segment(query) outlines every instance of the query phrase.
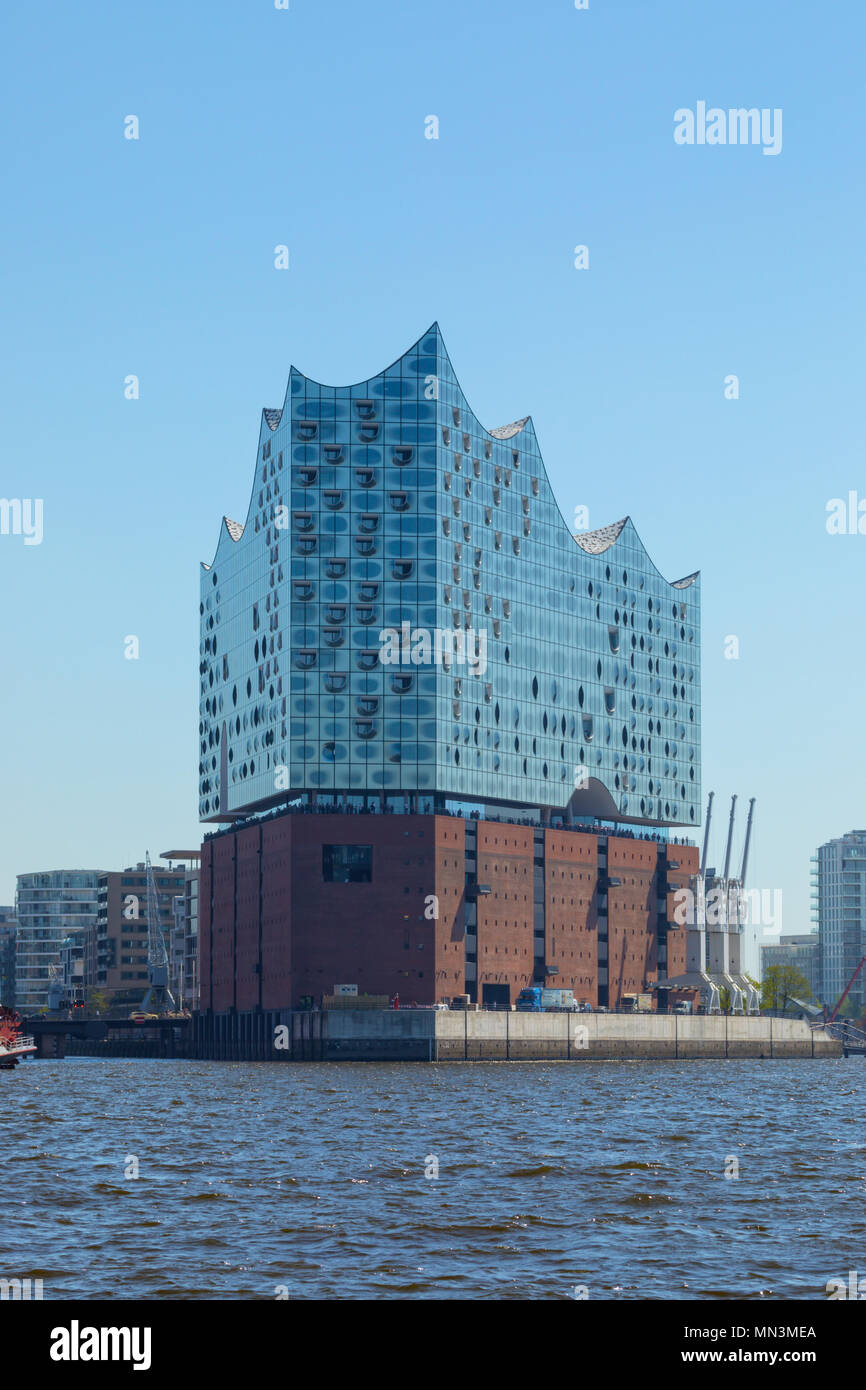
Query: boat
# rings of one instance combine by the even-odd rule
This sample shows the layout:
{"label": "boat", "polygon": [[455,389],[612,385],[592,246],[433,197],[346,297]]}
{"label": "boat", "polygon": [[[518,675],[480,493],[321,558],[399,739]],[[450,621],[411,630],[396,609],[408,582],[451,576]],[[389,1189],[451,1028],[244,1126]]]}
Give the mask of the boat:
{"label": "boat", "polygon": [[25,1057],[34,1055],[37,1050],[34,1037],[20,1033],[21,1017],[13,1010],[0,1005],[0,1070],[11,1070]]}

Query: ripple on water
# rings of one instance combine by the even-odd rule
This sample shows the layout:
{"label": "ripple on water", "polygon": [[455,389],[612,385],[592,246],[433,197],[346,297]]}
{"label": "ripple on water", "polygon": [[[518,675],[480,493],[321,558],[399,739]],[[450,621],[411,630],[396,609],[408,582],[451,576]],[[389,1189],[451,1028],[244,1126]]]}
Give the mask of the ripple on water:
{"label": "ripple on water", "polygon": [[[43,1277],[45,1298],[272,1299],[282,1285],[292,1298],[562,1298],[578,1283],[589,1285],[590,1297],[629,1299],[815,1299],[824,1297],[826,1281],[862,1266],[865,1225],[861,1215],[866,1151],[856,1132],[866,1095],[865,1069],[849,1063],[733,1061],[686,1063],[475,1064],[471,1066],[174,1063],[71,1058],[61,1063],[32,1063],[9,1075],[20,1140],[6,1161],[13,1178],[4,1203],[4,1262],[21,1277]],[[139,1178],[124,1177],[128,1155],[138,1157]],[[724,1176],[731,1155],[740,1161],[736,1181]]]}

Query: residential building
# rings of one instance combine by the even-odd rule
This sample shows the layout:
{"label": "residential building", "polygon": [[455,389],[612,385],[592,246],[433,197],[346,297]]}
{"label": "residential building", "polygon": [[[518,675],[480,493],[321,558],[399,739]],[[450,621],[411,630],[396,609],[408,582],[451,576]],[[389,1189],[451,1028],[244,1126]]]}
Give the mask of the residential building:
{"label": "residential building", "polygon": [[101,870],[55,870],[19,875],[17,880],[16,911],[18,926],[15,951],[16,1007],[23,1015],[48,1007],[53,968],[59,967],[61,943],[71,935],[86,942],[88,932],[96,927],[98,886]]}
{"label": "residential building", "polygon": [[[822,845],[812,857],[813,919],[816,923],[820,943],[823,1000],[832,1005],[841,996],[859,962],[866,954],[866,830],[854,830]],[[851,990],[851,998],[862,1008],[866,1003],[866,980],[862,971]]]}
{"label": "residential building", "polygon": [[[94,992],[105,996],[108,1008],[120,1009],[140,1003],[148,988],[148,921],[146,871],[145,864],[140,862],[121,871],[100,874],[98,884],[98,909],[94,929],[87,937],[85,961],[85,985],[89,998]],[[160,925],[168,951],[173,919],[171,898],[184,886],[183,870],[154,868],[154,877],[159,903]]]}
{"label": "residential building", "polygon": [[15,1004],[15,942],[17,927],[14,906],[0,906],[0,1005],[12,1008]]}

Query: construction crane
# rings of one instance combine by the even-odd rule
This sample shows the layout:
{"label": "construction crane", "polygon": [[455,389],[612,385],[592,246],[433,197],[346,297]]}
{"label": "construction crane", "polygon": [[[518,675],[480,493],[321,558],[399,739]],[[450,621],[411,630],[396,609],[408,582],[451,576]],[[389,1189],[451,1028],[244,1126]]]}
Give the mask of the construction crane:
{"label": "construction crane", "polygon": [[176,1013],[176,1005],[168,983],[169,966],[165,942],[160,923],[158,892],[149,853],[146,852],[146,891],[148,934],[148,988],[141,1006],[141,1012]]}
{"label": "construction crane", "polygon": [[827,1020],[827,1025],[834,1022],[844,1001],[866,962],[866,955],[860,959],[860,960],[842,994],[836,1004]]}

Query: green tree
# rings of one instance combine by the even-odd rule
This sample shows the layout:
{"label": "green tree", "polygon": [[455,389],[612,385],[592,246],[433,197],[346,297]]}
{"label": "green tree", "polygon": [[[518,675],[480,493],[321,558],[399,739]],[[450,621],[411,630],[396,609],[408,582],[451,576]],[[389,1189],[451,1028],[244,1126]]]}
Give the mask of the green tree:
{"label": "green tree", "polygon": [[860,1004],[854,1000],[850,994],[845,999],[839,1010],[837,1017],[841,1017],[849,1019],[854,1019],[858,1017],[862,1011]]}
{"label": "green tree", "polygon": [[88,992],[87,1001],[87,1012],[91,1014],[97,1014],[104,1015],[108,1009],[109,1001],[109,995],[107,991],[94,988]]}
{"label": "green tree", "polygon": [[793,997],[807,1002],[811,997],[811,990],[808,980],[796,966],[771,966],[766,972],[761,988],[761,1008],[786,1012]]}

